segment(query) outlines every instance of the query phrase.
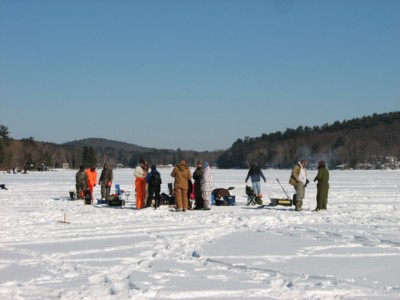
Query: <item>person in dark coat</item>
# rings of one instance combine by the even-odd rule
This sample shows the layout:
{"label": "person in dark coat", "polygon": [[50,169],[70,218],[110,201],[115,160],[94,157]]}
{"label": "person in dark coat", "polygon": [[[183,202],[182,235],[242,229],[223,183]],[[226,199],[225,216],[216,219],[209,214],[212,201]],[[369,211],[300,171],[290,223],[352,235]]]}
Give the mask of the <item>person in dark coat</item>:
{"label": "person in dark coat", "polygon": [[326,210],[327,208],[328,197],[329,185],[329,171],[327,170],[325,161],[320,161],[318,165],[318,172],[316,177],[314,178],[314,182],[318,180],[317,187],[317,194],[316,198],[317,204],[316,211],[322,210]]}
{"label": "person in dark coat", "polygon": [[201,179],[203,171],[202,166],[203,168],[203,165],[201,161],[198,161],[196,170],[193,172],[194,186],[195,207],[194,209],[199,210],[201,210],[204,206],[204,201],[202,197],[201,188]]}
{"label": "person in dark coat", "polygon": [[153,198],[155,200],[154,207],[156,210],[159,206],[160,200],[160,193],[162,181],[161,178],[161,174],[157,171],[156,166],[157,165],[152,165],[151,168],[151,172],[149,172],[146,176],[146,182],[148,185],[148,196],[147,198],[145,207],[151,207],[151,202]]}
{"label": "person in dark coat", "polygon": [[253,164],[250,168],[248,172],[247,176],[245,180],[246,184],[250,177],[251,180],[254,193],[257,195],[261,194],[261,186],[260,181],[261,183],[261,177],[266,183],[266,179],[261,169],[257,164]]}

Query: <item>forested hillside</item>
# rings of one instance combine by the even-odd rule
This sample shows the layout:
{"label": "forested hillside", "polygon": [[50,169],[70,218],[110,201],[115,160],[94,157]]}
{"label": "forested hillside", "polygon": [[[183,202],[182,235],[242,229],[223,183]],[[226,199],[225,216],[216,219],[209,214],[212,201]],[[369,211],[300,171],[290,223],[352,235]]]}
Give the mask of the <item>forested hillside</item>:
{"label": "forested hillside", "polygon": [[400,111],[391,113],[377,114],[340,122],[311,127],[300,126],[296,129],[289,129],[251,138],[237,139],[230,148],[224,151],[203,152],[165,149],[148,148],[122,142],[93,138],[59,144],[36,141],[33,137],[17,140],[13,139],[7,127],[0,124],[0,169],[5,170],[17,169],[22,170],[36,169],[43,170],[50,168],[61,168],[64,164],[68,164],[70,168],[77,168],[81,163],[87,166],[95,165],[99,167],[106,161],[112,166],[136,167],[139,159],[143,158],[151,164],[160,164],[164,165],[175,164],[182,158],[187,159],[189,165],[194,166],[199,159],[209,161],[211,165],[220,168],[247,168],[249,164],[256,163],[263,167],[288,168],[296,161],[303,158],[308,160],[311,166],[321,160],[326,160],[331,168],[341,166],[347,168],[398,168],[400,155]]}
{"label": "forested hillside", "polygon": [[326,124],[321,126],[307,127],[300,126],[296,129],[288,129],[284,132],[277,132],[269,134],[264,134],[260,137],[239,139],[217,159],[218,168],[245,168],[251,163],[257,163],[262,167],[285,168],[292,166],[294,162],[302,158],[306,159],[311,163],[316,163],[320,160],[326,160],[331,168],[340,165],[347,168],[352,168],[362,165],[366,168],[396,167],[397,160],[400,156],[400,112],[393,112],[363,117],[341,122],[337,121],[330,125]]}
{"label": "forested hillside", "polygon": [[214,166],[218,157],[223,151],[210,152],[206,151],[204,152],[162,149],[148,148],[122,142],[96,138],[92,138],[76,141],[69,142],[61,145],[37,141],[32,137],[20,140],[11,139],[7,126],[1,125],[0,134],[0,170],[29,170],[33,169],[38,170],[43,170],[55,168],[62,168],[65,163],[71,168],[77,168],[82,164],[88,167],[94,165],[101,167],[103,163],[107,161],[111,167],[136,167],[140,158],[143,158],[151,164],[160,164],[164,165],[175,164],[183,158],[187,159],[188,163],[194,166],[200,158],[208,161]]}

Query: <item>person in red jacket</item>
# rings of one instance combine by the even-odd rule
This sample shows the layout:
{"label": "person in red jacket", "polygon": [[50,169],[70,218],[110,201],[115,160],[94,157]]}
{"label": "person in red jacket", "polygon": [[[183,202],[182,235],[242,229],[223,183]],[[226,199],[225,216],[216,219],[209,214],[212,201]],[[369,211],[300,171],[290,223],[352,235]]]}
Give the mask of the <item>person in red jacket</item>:
{"label": "person in red jacket", "polygon": [[93,194],[94,186],[96,186],[97,180],[97,174],[95,166],[93,166],[89,169],[88,169],[85,171],[88,177],[87,182],[87,186],[90,192],[90,194],[93,200]]}

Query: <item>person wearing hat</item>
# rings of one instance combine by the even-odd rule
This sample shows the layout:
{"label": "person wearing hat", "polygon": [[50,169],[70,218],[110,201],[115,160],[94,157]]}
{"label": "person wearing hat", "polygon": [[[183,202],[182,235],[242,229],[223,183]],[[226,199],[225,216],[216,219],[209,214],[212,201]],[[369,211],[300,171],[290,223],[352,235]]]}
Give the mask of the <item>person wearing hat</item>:
{"label": "person wearing hat", "polygon": [[308,182],[306,169],[307,163],[307,161],[303,159],[294,166],[289,180],[289,184],[293,185],[294,188],[296,192],[295,212],[296,211],[302,211],[303,200],[305,196],[305,187],[307,186]]}
{"label": "person wearing hat", "polygon": [[198,161],[197,163],[197,167],[193,173],[194,185],[194,192],[195,204],[195,208],[193,209],[200,210],[204,207],[204,203],[201,192],[201,179],[203,172],[203,168],[202,170],[203,165],[202,161]]}
{"label": "person wearing hat", "polygon": [[249,169],[248,173],[245,180],[245,182],[246,184],[250,177],[252,184],[252,186],[253,190],[256,195],[260,195],[261,193],[261,183],[260,185],[261,179],[261,177],[265,183],[266,181],[266,179],[261,169],[257,164],[258,163],[254,163]]}
{"label": "person wearing hat", "polygon": [[155,200],[154,207],[156,209],[159,207],[160,197],[161,184],[162,182],[160,173],[156,170],[156,165],[152,165],[151,168],[151,172],[148,173],[146,177],[146,182],[148,185],[148,195],[145,208],[146,207],[151,207],[151,202],[153,198]]}
{"label": "person wearing hat", "polygon": [[210,210],[211,206],[211,196],[213,185],[213,176],[212,171],[208,163],[209,162],[204,162],[202,168],[202,176],[200,181],[202,198],[204,203],[204,208],[203,206],[202,210]]}
{"label": "person wearing hat", "polygon": [[317,204],[316,211],[322,210],[326,210],[327,208],[328,197],[329,185],[329,171],[327,170],[325,161],[319,161],[318,166],[318,171],[317,175],[314,179],[314,182],[318,180],[317,187],[317,193],[316,198]]}
{"label": "person wearing hat", "polygon": [[83,199],[84,197],[84,192],[86,191],[87,187],[87,183],[88,177],[85,171],[85,167],[82,165],[81,164],[79,171],[77,172],[75,177],[76,181],[76,187],[77,199]]}
{"label": "person wearing hat", "polygon": [[138,165],[135,169],[134,173],[135,177],[136,199],[136,210],[143,209],[145,206],[146,188],[146,179],[148,167],[144,159],[140,159]]}
{"label": "person wearing hat", "polygon": [[170,175],[175,178],[174,185],[174,191],[176,203],[176,211],[186,211],[188,208],[188,189],[189,187],[188,182],[192,179],[192,175],[187,165],[186,160],[181,160],[180,163],[175,166]]}
{"label": "person wearing hat", "polygon": [[92,197],[93,200],[93,194],[94,186],[96,186],[97,182],[97,175],[96,168],[95,166],[91,166],[93,167],[89,168],[85,171],[88,177],[87,184],[87,186],[90,192],[90,196]]}
{"label": "person wearing hat", "polygon": [[100,187],[101,185],[101,195],[103,201],[103,199],[107,200],[110,200],[111,187],[113,179],[113,172],[111,168],[110,169],[108,163],[104,163],[102,171],[100,176],[99,183]]}

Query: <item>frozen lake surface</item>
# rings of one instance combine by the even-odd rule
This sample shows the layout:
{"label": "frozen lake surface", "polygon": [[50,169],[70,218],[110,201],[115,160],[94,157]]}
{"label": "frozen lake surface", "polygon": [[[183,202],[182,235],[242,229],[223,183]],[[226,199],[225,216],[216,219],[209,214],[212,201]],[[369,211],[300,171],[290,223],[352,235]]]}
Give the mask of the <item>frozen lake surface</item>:
{"label": "frozen lake surface", "polygon": [[[5,184],[8,190],[0,190],[1,209],[0,214],[0,299],[276,299],[400,299],[400,171],[331,171],[328,211],[315,212],[316,185],[312,181],[316,174],[315,170],[308,170],[309,184],[303,206],[305,211],[295,212],[293,207],[276,206],[259,209],[255,206],[246,206],[245,184],[246,170],[214,170],[214,188],[236,187],[230,193],[236,196],[237,206],[214,207],[209,211],[172,212],[169,207],[163,206],[157,210],[151,208],[135,211],[134,178],[132,169],[116,169],[114,173],[114,183],[119,183],[124,190],[132,192],[125,207],[85,206],[81,200],[69,201],[68,191],[74,186],[75,171],[32,172],[28,174],[0,174],[0,184]],[[269,197],[285,197],[284,193],[276,180],[277,177],[291,196],[294,190],[288,183],[291,170],[264,170],[268,183],[261,183],[265,203]],[[160,169],[163,180],[162,191],[168,193],[167,183],[172,181],[170,170]],[[96,199],[100,196],[99,186],[95,186]],[[60,223],[65,213],[68,223]]]}

